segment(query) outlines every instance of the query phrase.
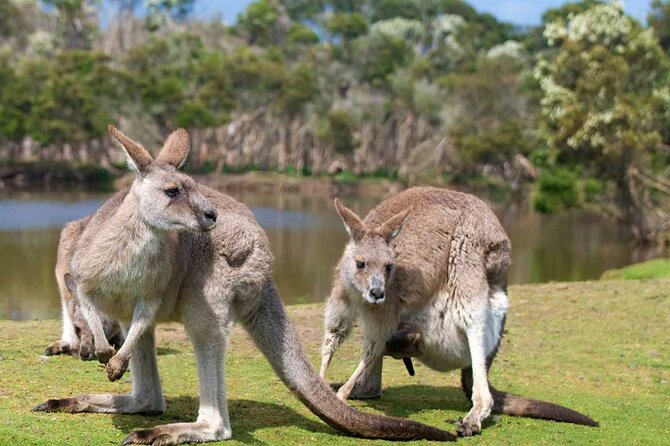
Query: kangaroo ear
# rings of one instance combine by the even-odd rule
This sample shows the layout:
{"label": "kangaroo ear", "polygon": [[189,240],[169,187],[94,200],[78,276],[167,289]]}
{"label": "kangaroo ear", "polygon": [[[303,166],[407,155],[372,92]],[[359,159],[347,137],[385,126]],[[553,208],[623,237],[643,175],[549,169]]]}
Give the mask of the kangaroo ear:
{"label": "kangaroo ear", "polygon": [[411,211],[412,208],[410,207],[399,213],[390,218],[382,224],[373,230],[374,233],[382,236],[388,243],[399,234],[401,230],[405,220]]}
{"label": "kangaroo ear", "polygon": [[336,198],[334,201],[336,209],[342,220],[348,233],[353,240],[358,241],[362,238],[365,233],[365,226],[361,219],[352,211],[346,207]]}
{"label": "kangaroo ear", "polygon": [[182,167],[188,156],[190,149],[191,142],[187,131],[183,128],[179,128],[171,133],[165,141],[156,161],[166,163],[171,165],[178,169]]}
{"label": "kangaroo ear", "polygon": [[65,273],[64,278],[64,280],[66,287],[70,293],[72,297],[76,298],[78,297],[77,292],[77,287],[76,282],[72,275],[69,273]]}
{"label": "kangaroo ear", "polygon": [[118,141],[122,145],[127,162],[129,168],[137,173],[143,173],[153,161],[151,156],[147,150],[139,143],[129,138],[114,126],[110,124],[107,129],[109,135]]}

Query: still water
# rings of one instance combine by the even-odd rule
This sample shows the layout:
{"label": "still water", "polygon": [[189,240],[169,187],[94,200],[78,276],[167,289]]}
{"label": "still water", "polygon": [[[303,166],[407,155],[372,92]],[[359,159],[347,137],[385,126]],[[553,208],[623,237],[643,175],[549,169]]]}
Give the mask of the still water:
{"label": "still water", "polygon": [[[53,272],[60,227],[66,222],[89,214],[97,208],[107,195],[69,192],[60,194],[38,193],[16,193],[0,197],[0,318],[18,320],[56,318],[60,315],[59,297]],[[510,275],[511,283],[582,280],[598,278],[603,271],[650,258],[658,253],[635,249],[626,238],[622,229],[582,212],[572,212],[549,216],[530,212],[526,204],[491,204],[512,240],[513,252],[513,265]],[[275,258],[275,277],[279,291],[285,303],[314,302],[324,300],[329,290],[332,271],[348,238],[328,197],[306,197],[295,193],[269,194],[239,192],[230,194],[251,207],[257,219],[270,237]],[[362,216],[379,201],[379,197],[350,197],[344,200]]]}

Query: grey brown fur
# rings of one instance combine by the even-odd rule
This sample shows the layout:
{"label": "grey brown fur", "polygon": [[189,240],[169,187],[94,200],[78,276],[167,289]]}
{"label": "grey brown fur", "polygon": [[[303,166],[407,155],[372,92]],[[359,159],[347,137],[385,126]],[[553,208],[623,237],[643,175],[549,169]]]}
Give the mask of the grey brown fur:
{"label": "grey brown fur", "polygon": [[331,292],[325,310],[325,331],[322,352],[321,375],[324,379],[334,353],[350,333],[354,319],[360,318],[363,332],[363,354],[359,366],[338,392],[339,399],[378,397],[381,393],[382,358],[386,354],[397,358],[414,357],[433,369],[441,371],[461,369],[463,388],[473,407],[458,426],[458,433],[466,437],[480,432],[482,422],[493,412],[597,426],[596,422],[578,412],[550,403],[532,400],[498,391],[488,383],[488,371],[499,347],[508,306],[507,293],[507,274],[510,263],[510,242],[502,226],[486,204],[472,195],[436,188],[421,187],[409,189],[384,201],[372,210],[363,220],[336,200],[336,207],[351,237],[336,268]]}
{"label": "grey brown fur", "polygon": [[[363,413],[343,404],[312,369],[286,316],[272,280],[272,256],[268,239],[247,208],[230,197],[197,184],[189,177],[177,171],[188,152],[188,136],[182,129],[169,136],[155,162],[141,146],[113,128],[109,132],[123,144],[131,167],[137,174],[132,186],[108,199],[88,222],[78,238],[70,264],[69,288],[80,299],[82,311],[95,337],[95,348],[98,358],[108,359],[106,367],[109,380],[118,380],[130,365],[132,392],[126,395],[96,394],[47,401],[33,408],[39,411],[118,413],[161,413],[165,408],[156,361],[154,330],[157,321],[176,320],[182,322],[194,346],[200,385],[200,407],[196,422],[170,424],[131,433],[123,443],[161,445],[222,440],[232,436],[227,407],[225,380],[225,350],[232,326],[237,320],[243,324],[282,380],[316,414],[333,427],[355,436],[401,440],[421,439],[454,440],[454,434],[411,421]],[[121,321],[127,331],[126,342],[115,353],[105,338],[100,317],[101,312]]]}
{"label": "grey brown fur", "polygon": [[[67,354],[84,359],[95,359],[94,339],[91,331],[82,312],[80,303],[70,292],[65,282],[65,275],[70,272],[70,262],[78,240],[91,217],[85,218],[68,223],[62,228],[58,247],[55,274],[61,299],[63,330],[61,339],[50,343],[43,353],[48,356],[62,354]],[[118,322],[112,320],[101,314],[101,318],[105,335],[109,343],[117,349],[121,347],[124,339],[124,335]]]}

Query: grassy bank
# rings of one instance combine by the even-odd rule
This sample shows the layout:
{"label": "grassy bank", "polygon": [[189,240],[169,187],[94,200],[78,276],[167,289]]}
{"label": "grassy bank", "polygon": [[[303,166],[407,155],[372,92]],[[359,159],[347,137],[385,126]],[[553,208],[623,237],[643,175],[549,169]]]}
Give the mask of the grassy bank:
{"label": "grassy bank", "polygon": [[620,269],[607,270],[602,276],[601,279],[606,280],[630,280],[653,279],[670,279],[670,259],[664,258],[629,265]]}
{"label": "grassy bank", "polygon": [[[670,281],[615,281],[517,286],[510,288],[511,306],[505,338],[490,378],[497,388],[563,404],[588,414],[602,423],[600,429],[503,416],[487,423],[482,435],[461,442],[469,444],[509,445],[564,444],[664,444],[670,436],[667,412],[670,399],[670,348],[666,338],[670,322]],[[59,335],[59,321],[0,322],[0,445],[65,445],[118,444],[130,430],[171,422],[193,420],[197,413],[197,379],[192,351],[180,325],[162,325],[159,330],[159,360],[168,408],[164,416],[81,415],[30,413],[30,407],[48,398],[69,396],[87,392],[128,392],[129,382],[109,383],[97,363],[77,361],[69,357],[45,358],[38,356],[48,342]],[[360,440],[344,437],[313,416],[280,382],[240,328],[235,329],[227,360],[227,376],[233,440],[225,444],[321,444],[360,444]],[[416,363],[416,377],[408,377],[400,362],[389,359],[385,365],[385,392],[380,400],[352,403],[363,410],[405,417],[454,430],[455,421],[466,414],[469,406],[459,389],[459,373],[436,373]],[[312,362],[318,365],[318,347],[321,334],[321,304],[288,307]],[[342,382],[356,367],[358,347],[351,341],[339,353],[329,374],[329,379]]]}

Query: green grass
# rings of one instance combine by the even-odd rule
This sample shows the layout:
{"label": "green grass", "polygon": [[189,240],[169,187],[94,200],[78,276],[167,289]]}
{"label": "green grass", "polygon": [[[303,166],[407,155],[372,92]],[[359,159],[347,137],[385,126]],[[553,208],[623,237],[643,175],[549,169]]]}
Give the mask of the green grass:
{"label": "green grass", "polygon": [[[499,389],[562,404],[586,413],[601,423],[599,428],[503,416],[486,423],[482,435],[459,442],[471,445],[619,445],[665,445],[670,437],[670,345],[667,338],[670,325],[670,280],[649,280],[645,281],[613,281],[517,286],[510,288],[511,305],[506,332],[497,360],[491,371],[491,382]],[[179,325],[171,324],[159,327],[159,360],[168,409],[163,416],[31,413],[29,408],[48,398],[69,396],[90,392],[128,392],[129,382],[109,383],[102,369],[95,362],[81,362],[69,357],[39,357],[47,342],[59,337],[59,321],[0,322],[0,445],[94,445],[118,444],[130,430],[171,422],[193,420],[197,413],[197,379],[192,351]],[[281,444],[357,445],[363,442],[340,434],[316,418],[284,387],[241,329],[236,328],[227,356],[227,386],[234,439],[225,444]],[[406,417],[455,431],[455,420],[465,415],[469,407],[459,388],[459,373],[437,373],[416,362],[416,377],[408,377],[401,363],[390,359],[384,365],[384,394],[380,400],[351,403],[362,410]],[[312,362],[317,365],[321,331],[321,304],[288,307]],[[358,354],[357,342],[348,342],[336,357],[328,378],[333,381],[342,381],[354,370]],[[364,444],[390,444],[365,440]]]}
{"label": "green grass", "polygon": [[665,258],[663,259],[657,259],[645,262],[630,265],[620,269],[609,270],[604,273],[601,278],[606,280],[615,279],[631,280],[650,279],[670,279],[670,259]]}

